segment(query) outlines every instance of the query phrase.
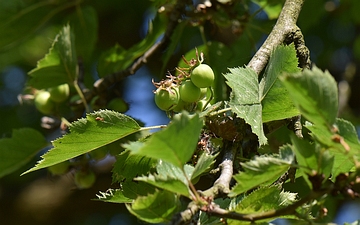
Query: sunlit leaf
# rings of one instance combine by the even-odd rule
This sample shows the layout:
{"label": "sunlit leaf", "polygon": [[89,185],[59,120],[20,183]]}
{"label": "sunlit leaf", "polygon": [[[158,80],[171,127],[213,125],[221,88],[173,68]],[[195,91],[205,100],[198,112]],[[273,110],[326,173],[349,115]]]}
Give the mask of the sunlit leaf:
{"label": "sunlit leaf", "polygon": [[241,163],[244,170],[233,176],[237,183],[228,195],[231,197],[238,195],[254,188],[260,185],[267,185],[272,183],[288,170],[293,160],[293,156],[291,152],[290,146],[283,146],[280,151],[284,153],[279,156],[265,155],[259,156],[254,159],[250,161],[245,163]]}
{"label": "sunlit leaf", "polygon": [[230,68],[230,73],[224,74],[228,85],[232,90],[230,98],[230,106],[232,110],[236,113],[238,117],[242,118],[251,126],[252,132],[258,136],[260,145],[266,144],[267,140],[264,133],[263,129],[262,120],[262,106],[260,100],[259,93],[258,76],[252,69],[248,68]]}
{"label": "sunlit leaf", "polygon": [[201,129],[203,125],[203,121],[196,115],[192,116],[185,113],[180,114],[182,115],[177,115],[169,125],[168,127],[154,134],[145,142],[132,142],[123,146],[132,151],[133,154],[137,154],[147,156],[152,158],[159,159],[170,163],[182,169],[184,165],[191,157],[196,148]]}
{"label": "sunlit leaf", "polygon": [[298,61],[293,43],[292,45],[286,46],[281,45],[275,49],[270,58],[268,65],[262,78],[260,82],[260,91],[262,107],[262,114],[263,122],[266,122],[288,118],[290,118],[299,114],[298,109],[294,105],[292,100],[289,95],[288,90],[286,89],[278,78],[279,75],[283,73],[293,73],[300,72],[300,69],[298,67]]}
{"label": "sunlit leaf", "polygon": [[43,159],[34,167],[22,174],[24,174],[50,166],[62,162],[91,151],[105,145],[115,141],[133,133],[137,132],[140,128],[137,122],[128,116],[113,111],[105,110],[101,110],[93,113],[87,114],[86,118],[83,118],[71,124],[70,129],[70,133],[54,141],[53,146],[55,147],[42,156]]}
{"label": "sunlit leaf", "polygon": [[169,223],[173,215],[178,209],[180,203],[178,197],[174,194],[170,192],[166,191],[157,191],[153,194],[149,194],[148,196],[139,197],[131,204],[125,204],[130,213],[136,216],[140,219],[149,223]]}
{"label": "sunlit leaf", "polygon": [[31,78],[28,83],[31,86],[38,89],[50,88],[64,83],[72,84],[77,77],[77,61],[74,36],[71,30],[69,25],[65,25],[55,39],[50,49],[48,54],[42,59],[38,62],[37,67],[29,72]]}
{"label": "sunlit leaf", "polygon": [[40,150],[48,145],[48,144],[43,135],[39,132],[31,128],[21,128],[13,131],[11,138],[4,138],[0,139],[0,178],[8,174],[13,172],[21,167],[31,160]]}
{"label": "sunlit leaf", "polygon": [[[247,196],[246,196],[233,207],[229,209],[238,213],[258,213],[265,212],[271,210],[275,210],[280,209],[289,205],[296,201],[296,193],[292,193],[283,191],[277,186],[271,186],[269,187],[265,187],[257,189]],[[247,224],[250,222],[241,222],[237,220],[227,220],[228,224]],[[262,220],[258,222],[268,222],[274,219],[269,219]]]}
{"label": "sunlit leaf", "polygon": [[105,192],[101,192],[101,191],[95,196],[99,199],[98,200],[106,202],[115,203],[130,203],[134,200],[133,199],[126,197],[121,189],[110,189]]}
{"label": "sunlit leaf", "polygon": [[314,66],[312,70],[305,69],[302,73],[286,74],[280,76],[280,79],[288,90],[290,95],[298,109],[305,118],[317,126],[325,126],[330,127],[334,124],[338,111],[338,93],[336,81],[334,79],[327,71],[324,72]]}

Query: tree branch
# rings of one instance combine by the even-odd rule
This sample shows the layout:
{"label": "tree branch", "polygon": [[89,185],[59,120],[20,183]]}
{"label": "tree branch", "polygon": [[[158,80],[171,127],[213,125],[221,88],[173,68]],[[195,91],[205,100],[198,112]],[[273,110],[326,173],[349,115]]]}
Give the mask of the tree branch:
{"label": "tree branch", "polygon": [[220,165],[221,169],[221,173],[218,179],[215,181],[213,186],[207,190],[203,192],[202,191],[202,195],[213,198],[217,196],[221,193],[228,194],[230,191],[230,184],[233,174],[233,165],[237,150],[238,150],[239,146],[239,142],[233,142],[229,147],[224,149],[224,154],[222,162]]}
{"label": "tree branch", "polygon": [[285,42],[285,41],[291,34],[298,33],[299,29],[296,25],[297,20],[304,2],[306,0],[286,0],[286,1],[275,25],[271,32],[263,44],[260,48],[256,53],[248,64],[248,67],[252,68],[258,75],[265,67],[269,59],[270,55],[274,48],[280,45]]}

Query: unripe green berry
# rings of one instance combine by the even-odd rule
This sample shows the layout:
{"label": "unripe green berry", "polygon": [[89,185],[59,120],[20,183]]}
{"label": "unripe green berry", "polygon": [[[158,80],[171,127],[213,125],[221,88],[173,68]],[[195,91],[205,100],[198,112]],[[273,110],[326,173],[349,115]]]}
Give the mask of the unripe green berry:
{"label": "unripe green berry", "polygon": [[79,189],[86,189],[92,187],[96,180],[96,176],[94,172],[92,171],[82,172],[84,171],[76,171],[75,174],[74,179],[75,183]]}
{"label": "unripe green berry", "polygon": [[88,153],[92,159],[97,160],[97,161],[101,160],[106,157],[107,153],[108,155],[108,150],[107,146],[103,146],[99,148],[92,151]]}
{"label": "unripe green berry", "polygon": [[199,88],[192,83],[192,81],[188,80],[184,81],[183,81],[179,88],[180,98],[185,102],[195,102],[199,100],[200,98],[201,92],[200,88]]}
{"label": "unripe green berry", "polygon": [[162,110],[167,111],[172,109],[175,108],[179,101],[179,94],[177,88],[170,88],[169,90],[165,90],[160,88],[156,90],[155,95],[155,102],[158,107]]}
{"label": "unripe green berry", "polygon": [[115,98],[113,99],[108,103],[107,108],[122,113],[126,112],[129,108],[128,105],[123,99],[119,98]]}
{"label": "unripe green berry", "polygon": [[35,94],[34,104],[35,102],[35,107],[42,113],[47,115],[52,113],[55,107],[55,103],[50,99],[50,93],[47,91],[40,91]]}
{"label": "unripe green berry", "polygon": [[209,66],[206,64],[200,64],[199,66],[195,67],[191,73],[190,77],[192,82],[198,87],[201,88],[209,87],[213,84],[215,77],[214,73],[210,66]]}
{"label": "unripe green berry", "polygon": [[48,171],[53,175],[60,175],[64,174],[69,170],[70,166],[71,165],[69,161],[66,161],[59,163],[52,166],[48,167]]}
{"label": "unripe green berry", "polygon": [[48,91],[49,91],[51,100],[58,103],[64,102],[69,96],[70,90],[69,86],[66,82],[65,84],[59,85],[55,87],[49,88]]}

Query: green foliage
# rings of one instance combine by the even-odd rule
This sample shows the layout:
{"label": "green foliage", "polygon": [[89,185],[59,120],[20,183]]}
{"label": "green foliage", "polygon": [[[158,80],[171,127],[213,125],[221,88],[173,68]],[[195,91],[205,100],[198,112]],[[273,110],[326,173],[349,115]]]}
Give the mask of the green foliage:
{"label": "green foliage", "polygon": [[[258,213],[265,212],[271,210],[275,210],[280,209],[293,203],[296,201],[296,195],[297,194],[283,191],[277,186],[266,187],[260,188],[254,191],[237,202],[229,209],[239,213],[251,213],[260,212]],[[240,222],[236,220],[228,220],[228,224],[248,224],[248,222]],[[266,220],[259,220],[262,222],[269,222],[273,219],[268,219]]]}
{"label": "green foliage", "polygon": [[215,162],[215,159],[217,155],[211,155],[204,153],[200,156],[200,157],[195,166],[194,170],[191,175],[191,180],[193,181],[200,177],[202,175],[211,170]]}
{"label": "green foliage", "polygon": [[0,50],[8,49],[15,46],[19,44],[32,35],[47,22],[58,13],[63,10],[74,5],[74,3],[68,4],[56,4],[54,5],[50,2],[43,1],[30,4],[33,2],[24,2],[20,0],[15,0],[10,3],[1,2],[0,11],[0,26],[2,31],[0,35]]}
{"label": "green foliage", "polygon": [[129,212],[147,222],[152,223],[159,223],[170,222],[173,214],[178,208],[180,203],[178,197],[172,193],[167,191],[157,191],[153,194],[149,194],[149,195],[137,198],[131,205],[126,205]]}
{"label": "green foliage", "polygon": [[147,156],[152,158],[159,159],[171,163],[179,168],[183,168],[184,164],[190,159],[195,150],[199,134],[203,124],[202,120],[196,115],[192,116],[185,113],[180,114],[182,115],[177,115],[174,119],[172,123],[165,129],[156,133],[149,138],[146,143],[140,142],[134,142],[124,145],[124,147],[130,150],[133,154],[137,154]]}
{"label": "green foliage", "polygon": [[172,164],[160,161],[157,167],[157,174],[153,175],[152,174],[146,177],[139,177],[134,180],[136,180],[145,182],[162,189],[185,196],[190,198],[190,194],[188,186],[189,184],[189,179],[185,173],[184,174],[185,168],[183,171],[179,168],[172,165]]}
{"label": "green foliage", "polygon": [[98,28],[98,21],[97,14],[94,8],[90,6],[86,6],[81,8],[80,8],[75,12],[69,16],[69,24],[73,31],[74,35],[78,41],[75,42],[75,47],[77,55],[86,61],[87,61],[91,58],[94,47],[97,40]]}
{"label": "green foliage", "polygon": [[227,80],[227,84],[232,88],[230,99],[230,106],[237,116],[244,119],[246,123],[247,123],[251,126],[252,132],[258,136],[260,145],[266,144],[267,140],[264,133],[262,123],[262,108],[260,100],[259,91],[258,78],[256,73],[252,69],[248,68],[231,68],[229,73],[224,75]]}
{"label": "green foliage", "polygon": [[0,139],[0,178],[15,171],[27,163],[43,148],[48,144],[42,134],[36,130],[29,128],[21,128],[13,131],[11,138],[4,138]]}
{"label": "green foliage", "polygon": [[37,165],[24,173],[23,174],[53,165],[75,157],[91,151],[129,135],[140,130],[140,128],[136,121],[129,117],[113,111],[102,110],[87,115],[87,117],[74,122],[70,127],[70,133],[61,138],[58,139],[53,142],[54,148],[42,156],[43,158]]}
{"label": "green foliage", "polygon": [[249,68],[235,68],[229,69],[230,73],[224,74],[228,84],[232,90],[230,97],[230,106],[236,114],[252,127],[252,132],[258,136],[260,145],[266,144],[267,140],[264,133],[262,124],[265,122],[283,119],[286,118],[290,118],[298,114],[298,110],[294,107],[287,91],[278,80],[278,76],[282,73],[291,73],[299,71],[297,64],[296,53],[293,45],[288,46],[279,46],[272,54],[267,68],[259,84],[258,81],[258,76],[254,71]]}
{"label": "green foliage", "polygon": [[[313,158],[310,168],[319,171],[319,168],[314,168],[322,165],[328,167],[326,176],[330,176],[330,170],[332,175],[332,180],[335,180],[336,176],[341,173],[348,172],[354,165],[354,156],[359,157],[360,153],[360,147],[356,131],[352,124],[345,120],[336,118],[338,107],[338,94],[336,82],[328,72],[323,72],[314,66],[313,70],[306,70],[302,73],[298,73],[285,75],[281,78],[285,86],[291,91],[290,94],[300,111],[311,123],[306,123],[306,128],[311,131],[311,135],[329,151],[330,156],[334,157],[333,167],[326,165],[326,158],[323,154],[324,150],[320,150],[318,146],[316,151],[311,147],[314,152],[318,152],[318,156],[312,154],[308,156]],[[324,165],[317,160],[324,158]],[[309,143],[302,143],[302,145],[306,145],[310,148]],[[304,148],[306,147],[298,147],[299,150]]]}
{"label": "green foliage", "polygon": [[251,1],[257,4],[264,9],[270,20],[271,19],[277,19],[281,11],[284,0],[269,0],[271,1],[265,0],[253,0]]}
{"label": "green foliage", "polygon": [[334,124],[338,111],[338,94],[336,81],[334,79],[327,71],[323,72],[315,66],[314,66],[312,70],[305,69],[303,72],[299,73],[286,74],[280,78],[284,85],[289,91],[289,93],[295,104],[304,117],[311,122],[320,126],[325,126],[330,127]]}
{"label": "green foliage", "polygon": [[[123,152],[117,157],[117,160],[114,165],[112,172],[113,172],[113,181],[116,182],[122,182],[124,179],[131,180],[137,176],[144,175],[146,174],[153,169],[154,169],[157,163],[157,160],[145,156],[130,154],[130,150],[127,150]],[[136,170],[135,170],[131,168],[135,168],[136,166]]]}
{"label": "green foliage", "polygon": [[279,150],[281,152],[280,156],[268,156],[264,155],[256,158],[248,162],[241,164],[244,170],[244,171],[234,176],[234,178],[237,182],[236,186],[234,187],[229,195],[231,197],[241,194],[254,188],[260,185],[268,185],[274,182],[283,174],[288,170],[294,159],[292,152],[289,146],[285,146]]}
{"label": "green foliage", "polygon": [[[292,137],[292,141],[293,145],[292,148],[295,153],[296,157],[299,167],[299,173],[303,175],[306,180],[308,175],[324,174],[325,178],[328,178],[331,174],[334,163],[334,158],[329,152],[321,148],[318,144],[314,143],[310,143],[304,140],[299,139],[293,136]],[[339,174],[332,174],[336,177]]]}
{"label": "green foliage", "polygon": [[133,61],[139,57],[151,47],[156,41],[162,33],[164,24],[160,17],[156,16],[154,20],[149,23],[149,30],[147,35],[142,41],[128,49],[126,49],[117,44],[112,48],[104,52],[100,57],[98,67],[99,76],[104,77],[115,72],[124,70],[130,66],[133,62]]}
{"label": "green foliage", "polygon": [[50,88],[64,83],[73,84],[77,77],[77,59],[75,47],[75,38],[71,30],[69,25],[65,25],[60,32],[56,37],[48,53],[42,60],[38,61],[37,67],[29,72],[30,78],[28,85],[38,89]]}
{"label": "green foliage", "polygon": [[264,123],[271,121],[284,119],[286,118],[290,118],[299,114],[298,109],[294,105],[292,100],[289,95],[288,91],[282,84],[279,79],[279,76],[284,73],[295,73],[300,71],[300,68],[297,67],[298,64],[295,49],[293,44],[287,46],[280,46],[274,50],[270,58],[268,65],[262,78],[260,82],[260,91],[262,107],[262,118]]}

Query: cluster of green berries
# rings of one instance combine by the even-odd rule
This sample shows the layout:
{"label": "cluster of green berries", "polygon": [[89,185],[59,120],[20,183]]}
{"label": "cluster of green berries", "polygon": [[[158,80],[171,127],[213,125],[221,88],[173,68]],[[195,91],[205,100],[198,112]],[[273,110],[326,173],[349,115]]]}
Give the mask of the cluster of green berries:
{"label": "cluster of green berries", "polygon": [[215,78],[214,73],[212,69],[209,65],[205,64],[200,64],[193,61],[187,62],[190,66],[190,68],[184,69],[176,68],[180,73],[177,77],[170,74],[166,77],[168,78],[157,83],[153,82],[153,83],[157,89],[154,91],[155,97],[155,103],[161,110],[179,112],[183,110],[195,109],[201,111],[202,111],[208,102],[207,97],[208,89],[211,88]]}
{"label": "cluster of green berries", "polygon": [[34,99],[35,107],[42,113],[46,115],[52,114],[54,111],[57,103],[61,103],[68,99],[70,92],[69,84],[64,84],[45,90],[38,90],[35,94]]}

